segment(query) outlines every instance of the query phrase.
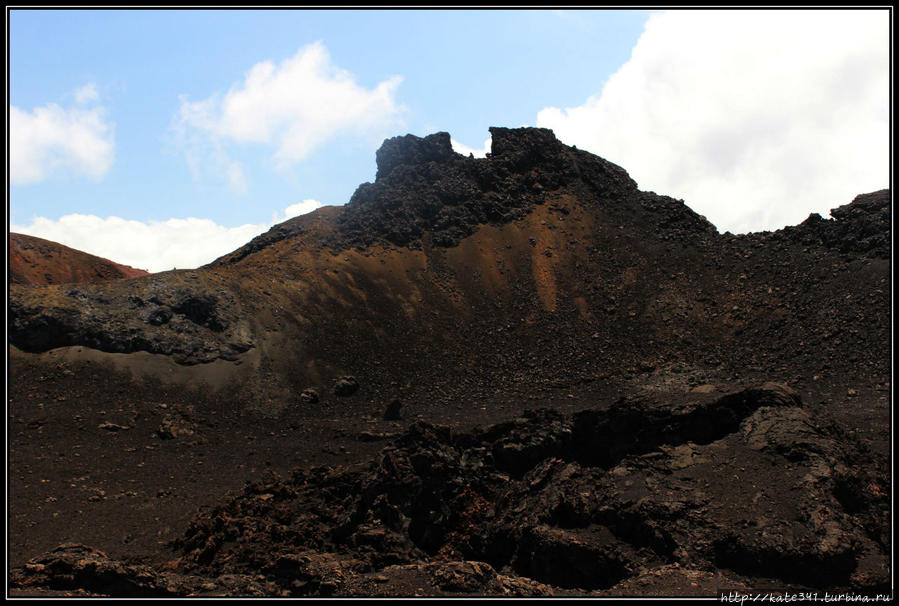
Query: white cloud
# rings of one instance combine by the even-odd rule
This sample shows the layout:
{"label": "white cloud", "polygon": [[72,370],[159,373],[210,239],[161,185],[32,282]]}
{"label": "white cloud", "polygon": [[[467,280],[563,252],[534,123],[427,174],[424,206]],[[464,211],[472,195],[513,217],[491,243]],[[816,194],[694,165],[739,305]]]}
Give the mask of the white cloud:
{"label": "white cloud", "polygon": [[174,123],[176,138],[188,155],[188,161],[196,165],[197,157],[226,153],[226,145],[261,144],[274,147],[273,159],[277,168],[284,170],[305,159],[318,147],[340,134],[348,133],[377,141],[396,126],[402,108],[394,98],[402,77],[394,76],[368,89],[356,83],[352,74],[335,66],[323,44],[317,42],[303,47],[293,56],[276,65],[269,61],[257,63],[245,75],[243,81],[233,84],[224,96],[217,94],[200,101],[190,101],[184,96]]}
{"label": "white cloud", "polygon": [[322,202],[312,199],[306,199],[301,202],[286,207],[279,216],[276,215],[272,218],[274,223],[285,221],[292,218],[309,213],[324,205]]}
{"label": "white cloud", "polygon": [[70,214],[55,220],[39,217],[26,226],[10,225],[10,231],[43,238],[120,263],[154,272],[198,267],[238,248],[279,222],[314,210],[323,204],[314,200],[305,200],[274,214],[271,223],[247,224],[236,227],[226,227],[207,219],[191,218],[144,222],[111,216],[104,218],[92,215]]}
{"label": "white cloud", "polygon": [[77,104],[84,104],[99,100],[99,94],[97,90],[96,85],[92,83],[89,83],[75,90],[75,99]]}
{"label": "white cloud", "polygon": [[600,93],[574,109],[545,108],[538,115],[536,125],[553,129],[561,140],[598,154],[624,167],[643,189],[679,197],[723,231],[743,232],[778,228],[804,220],[811,211],[827,216],[828,210],[851,200],[855,195],[889,186],[889,13],[885,11],[676,11],[651,15],[629,61],[609,79]]}
{"label": "white cloud", "polygon": [[488,137],[485,141],[483,147],[480,149],[471,148],[451,138],[451,144],[454,151],[465,156],[472,154],[478,158],[484,158],[491,150],[492,138]]}
{"label": "white cloud", "polygon": [[[26,185],[40,182],[54,175],[68,175],[85,176],[98,182],[109,170],[114,160],[114,124],[104,119],[105,110],[101,107],[86,109],[76,107],[65,109],[52,102],[28,112],[12,105],[9,109],[9,177],[12,185]],[[93,85],[88,85],[76,91],[76,98],[90,101],[91,92],[84,90]],[[94,100],[98,98],[93,88]]]}
{"label": "white cloud", "polygon": [[247,189],[246,177],[245,177],[242,165],[239,162],[233,161],[228,165],[228,177],[229,187],[236,193],[246,193]]}

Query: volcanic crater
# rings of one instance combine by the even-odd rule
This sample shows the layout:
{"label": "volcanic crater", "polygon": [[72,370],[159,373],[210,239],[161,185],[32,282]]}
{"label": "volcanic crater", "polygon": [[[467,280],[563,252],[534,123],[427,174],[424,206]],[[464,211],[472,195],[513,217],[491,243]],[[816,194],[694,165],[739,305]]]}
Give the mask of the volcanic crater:
{"label": "volcanic crater", "polygon": [[44,286],[11,278],[8,307],[8,576],[11,596],[716,596],[723,591],[849,591],[869,594],[890,592],[891,194],[886,190],[864,194],[830,213],[772,233],[724,234],[678,199],[640,190],[623,168],[558,141],[550,130],[491,128],[492,154],[479,159],[454,153],[447,133],[389,138],[378,151],[376,181],[360,185],[348,203],[288,220],[204,267],[88,283],[74,278]]}

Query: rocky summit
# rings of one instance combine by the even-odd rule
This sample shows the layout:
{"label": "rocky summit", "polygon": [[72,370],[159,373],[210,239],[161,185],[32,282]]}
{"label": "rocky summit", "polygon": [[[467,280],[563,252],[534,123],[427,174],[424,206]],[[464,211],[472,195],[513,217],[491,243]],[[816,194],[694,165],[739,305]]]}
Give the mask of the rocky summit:
{"label": "rocky summit", "polygon": [[623,168],[558,141],[550,130],[491,128],[492,152],[482,159],[454,153],[447,133],[389,138],[378,151],[376,180],[360,185],[348,203],[288,220],[205,267],[89,283],[10,284],[8,310],[8,576],[11,595],[128,596],[717,596],[719,592],[890,592],[891,192],[865,193],[830,213],[775,232],[723,234],[681,200],[641,190]]}

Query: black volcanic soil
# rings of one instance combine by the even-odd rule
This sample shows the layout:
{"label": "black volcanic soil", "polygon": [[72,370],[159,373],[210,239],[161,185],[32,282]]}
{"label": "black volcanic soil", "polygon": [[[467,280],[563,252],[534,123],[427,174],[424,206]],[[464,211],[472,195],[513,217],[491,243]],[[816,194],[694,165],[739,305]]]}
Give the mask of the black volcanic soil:
{"label": "black volcanic soil", "polygon": [[784,231],[723,236],[679,200],[640,191],[621,168],[558,142],[542,129],[493,129],[493,154],[480,160],[453,154],[446,134],[391,139],[379,150],[376,182],[362,185],[349,203],[288,221],[205,268],[95,285],[10,288],[8,417],[9,565],[13,595],[490,596],[716,595],[718,589],[886,592],[890,587],[890,193],[882,190]]}

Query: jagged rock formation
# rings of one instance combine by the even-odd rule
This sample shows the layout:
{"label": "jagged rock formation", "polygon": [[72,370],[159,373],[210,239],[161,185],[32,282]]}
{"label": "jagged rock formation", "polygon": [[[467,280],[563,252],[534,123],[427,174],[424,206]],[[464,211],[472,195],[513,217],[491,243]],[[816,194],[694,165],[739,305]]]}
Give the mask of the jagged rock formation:
{"label": "jagged rock formation", "polygon": [[[496,128],[488,158],[466,158],[452,151],[447,133],[389,138],[378,152],[376,181],[361,185],[345,207],[327,207],[283,223],[204,268],[94,285],[9,288],[11,562],[18,589],[159,595],[438,595],[712,595],[721,586],[751,589],[765,583],[817,589],[884,590],[889,554],[890,192],[873,192],[793,228],[754,234],[722,234],[680,200],[639,190],[622,168],[558,142],[549,130]],[[103,582],[88,579],[80,570],[108,570]]]}
{"label": "jagged rock formation", "polygon": [[409,135],[387,140],[377,154],[378,171],[375,183],[359,186],[339,220],[340,244],[367,246],[380,239],[399,246],[421,247],[421,239],[426,233],[436,246],[453,247],[484,223],[502,224],[521,218],[534,206],[546,202],[546,191],[554,191],[580,181],[600,196],[616,200],[637,189],[635,183],[617,166],[562,145],[547,129],[519,130],[492,128],[493,152],[485,161],[466,158],[452,151],[449,133],[438,133],[419,140]]}
{"label": "jagged rock formation", "polygon": [[120,264],[43,239],[22,234],[9,233],[9,283],[14,284],[26,284],[40,285],[74,283],[92,283],[148,275],[147,271]]}

